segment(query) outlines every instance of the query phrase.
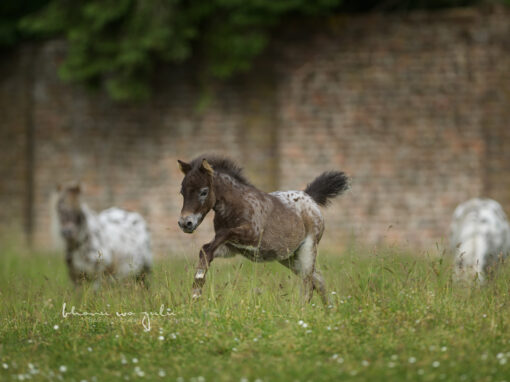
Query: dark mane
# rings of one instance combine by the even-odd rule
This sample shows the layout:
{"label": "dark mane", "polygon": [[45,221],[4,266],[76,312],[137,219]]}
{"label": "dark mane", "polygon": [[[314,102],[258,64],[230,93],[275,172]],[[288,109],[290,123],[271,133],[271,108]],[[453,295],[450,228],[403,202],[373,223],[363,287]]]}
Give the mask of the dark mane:
{"label": "dark mane", "polygon": [[201,165],[203,159],[205,158],[215,171],[219,173],[223,173],[228,175],[235,179],[239,182],[246,185],[253,185],[243,176],[243,169],[239,166],[231,159],[226,157],[214,155],[209,155],[208,154],[199,156],[192,160],[191,165],[193,169]]}

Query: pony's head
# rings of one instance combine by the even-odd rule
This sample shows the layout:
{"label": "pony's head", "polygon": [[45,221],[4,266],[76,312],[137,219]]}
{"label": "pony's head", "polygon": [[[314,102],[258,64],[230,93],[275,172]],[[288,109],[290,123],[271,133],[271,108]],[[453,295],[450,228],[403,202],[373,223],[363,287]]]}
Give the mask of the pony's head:
{"label": "pony's head", "polygon": [[198,164],[188,163],[178,160],[179,165],[181,172],[185,175],[182,183],[180,192],[183,197],[183,205],[178,223],[181,229],[186,233],[192,233],[201,223],[209,211],[213,208],[216,201],[213,188],[214,170],[205,158]]}
{"label": "pony's head", "polygon": [[81,205],[81,186],[77,183],[72,183],[65,186],[58,186],[58,190],[59,194],[57,204],[57,210],[60,226],[60,230],[61,234],[65,240],[79,241],[80,236],[82,229],[85,224],[85,217]]}

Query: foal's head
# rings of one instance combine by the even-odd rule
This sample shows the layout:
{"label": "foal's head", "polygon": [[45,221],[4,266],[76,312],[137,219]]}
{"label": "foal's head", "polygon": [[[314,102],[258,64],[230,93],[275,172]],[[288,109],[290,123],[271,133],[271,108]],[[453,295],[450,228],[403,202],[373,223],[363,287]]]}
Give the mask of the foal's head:
{"label": "foal's head", "polygon": [[213,208],[216,201],[213,188],[214,170],[205,158],[199,165],[190,164],[179,160],[180,169],[185,176],[182,182],[180,194],[181,193],[183,197],[183,205],[180,218],[178,223],[181,229],[186,233],[192,233],[200,224],[208,212]]}
{"label": "foal's head", "polygon": [[85,216],[81,207],[81,203],[80,199],[81,193],[81,188],[79,184],[74,183],[58,188],[59,194],[57,205],[57,210],[60,226],[61,233],[65,240],[70,240],[79,241],[83,226],[85,225]]}

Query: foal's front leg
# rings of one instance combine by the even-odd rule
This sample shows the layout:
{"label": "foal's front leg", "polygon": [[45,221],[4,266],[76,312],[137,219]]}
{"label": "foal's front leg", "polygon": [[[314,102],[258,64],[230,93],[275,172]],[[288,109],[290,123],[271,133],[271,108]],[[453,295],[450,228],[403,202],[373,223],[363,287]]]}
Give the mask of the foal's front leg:
{"label": "foal's front leg", "polygon": [[199,255],[199,261],[197,266],[193,283],[192,292],[192,297],[197,298],[201,296],[203,286],[205,283],[205,276],[208,270],[210,264],[213,259],[213,253],[211,253],[210,248],[214,241],[204,245],[201,249]]}
{"label": "foal's front leg", "polygon": [[223,231],[216,234],[215,239],[211,242],[204,245],[201,249],[199,255],[199,261],[196,270],[193,285],[193,298],[197,298],[201,295],[203,286],[205,283],[205,277],[211,262],[214,258],[214,254],[218,248],[222,245],[228,240],[232,233],[232,231]]}
{"label": "foal's front leg", "polygon": [[217,232],[214,240],[202,247],[199,256],[199,260],[195,274],[193,285],[193,298],[197,298],[201,295],[203,286],[205,283],[205,277],[211,262],[214,258],[216,251],[220,250],[221,246],[230,240],[235,240],[246,235],[250,228],[242,225],[236,228],[224,230]]}

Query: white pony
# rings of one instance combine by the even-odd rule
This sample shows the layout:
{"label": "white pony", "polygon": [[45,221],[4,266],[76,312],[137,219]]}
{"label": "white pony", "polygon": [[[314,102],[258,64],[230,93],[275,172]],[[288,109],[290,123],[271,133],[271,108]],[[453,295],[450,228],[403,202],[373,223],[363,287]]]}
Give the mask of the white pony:
{"label": "white pony", "polygon": [[505,214],[500,204],[494,200],[475,198],[461,204],[455,209],[451,225],[451,247],[455,254],[455,280],[460,281],[469,281],[477,279],[482,283],[495,271],[501,259],[507,256],[510,252],[510,227]]}
{"label": "white pony", "polygon": [[73,184],[59,190],[57,209],[61,234],[66,244],[66,260],[71,280],[76,284],[84,280],[89,280],[97,282],[105,275],[115,279],[121,279],[132,276],[143,282],[152,267],[152,254],[150,242],[150,236],[145,222],[141,215],[116,208],[111,208],[97,214],[88,208],[81,200],[81,190],[79,185]]}

